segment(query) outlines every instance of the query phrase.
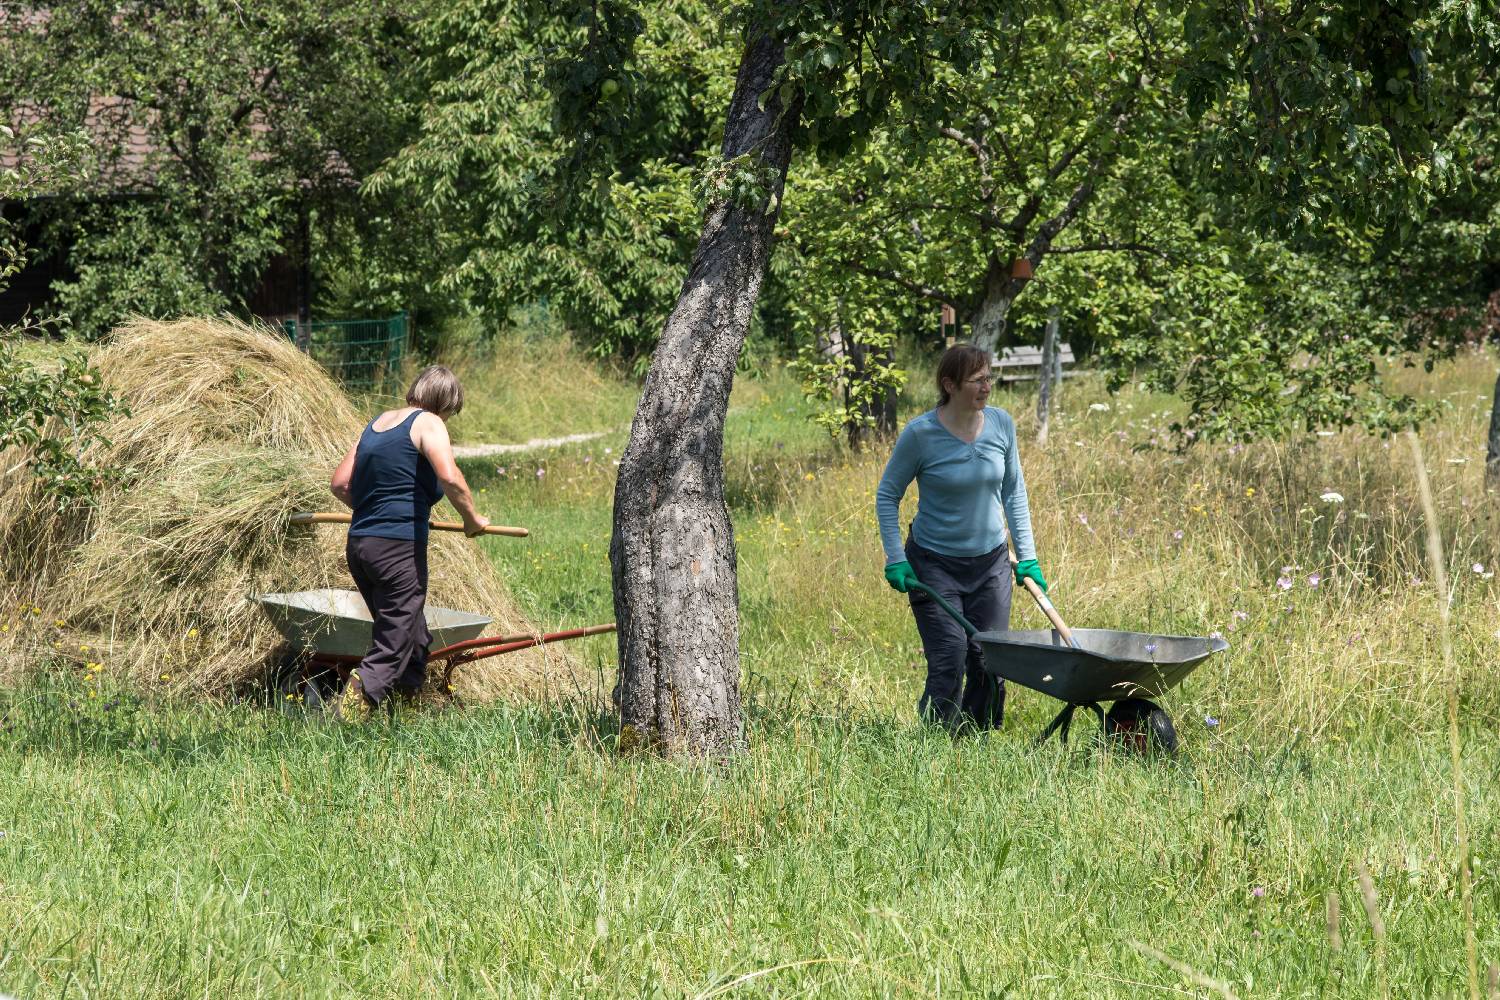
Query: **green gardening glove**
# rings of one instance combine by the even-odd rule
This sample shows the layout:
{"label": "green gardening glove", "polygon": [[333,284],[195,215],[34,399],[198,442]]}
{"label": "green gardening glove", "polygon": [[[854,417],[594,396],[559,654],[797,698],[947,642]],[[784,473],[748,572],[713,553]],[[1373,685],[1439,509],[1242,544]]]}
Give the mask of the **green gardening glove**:
{"label": "green gardening glove", "polygon": [[1014,568],[1016,584],[1024,587],[1024,580],[1029,578],[1035,582],[1045,595],[1048,589],[1048,585],[1040,569],[1038,561],[1033,559],[1018,562]]}
{"label": "green gardening glove", "polygon": [[901,593],[907,593],[912,584],[917,582],[917,577],[909,562],[904,561],[888,564],[885,568],[885,578],[892,588]]}

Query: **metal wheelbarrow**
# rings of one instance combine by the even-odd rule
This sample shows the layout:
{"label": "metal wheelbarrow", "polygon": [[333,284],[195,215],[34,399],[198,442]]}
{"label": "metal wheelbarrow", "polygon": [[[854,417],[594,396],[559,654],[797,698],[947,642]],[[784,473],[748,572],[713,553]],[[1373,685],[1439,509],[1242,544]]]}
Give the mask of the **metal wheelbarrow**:
{"label": "metal wheelbarrow", "polygon": [[[344,682],[350,668],[358,665],[370,646],[373,619],[358,590],[322,589],[298,592],[264,594],[252,596],[298,656],[298,669],[289,672],[278,687],[279,693],[301,696],[304,703],[316,707]],[[449,691],[454,670],[462,664],[543,644],[616,631],[614,623],[543,634],[522,633],[485,637],[479,635],[493,619],[463,611],[429,605],[423,610],[432,639],[428,649],[429,663],[442,663],[439,691]],[[320,677],[337,677],[336,685],[320,684]]]}
{"label": "metal wheelbarrow", "polygon": [[[317,708],[347,681],[349,670],[360,662],[371,645],[373,618],[358,590],[323,589],[297,592],[251,595],[294,650],[296,668],[284,672],[277,693],[299,698],[301,704]],[[427,604],[423,611],[432,638],[428,648],[428,663],[442,663],[439,691],[450,692],[453,672],[459,665],[544,644],[616,631],[614,623],[548,633],[522,633],[484,637],[479,634],[493,621],[490,617]],[[349,524],[352,516],[345,512],[294,513],[288,520],[292,525]],[[490,525],[484,534],[524,538],[530,534],[526,528]],[[433,530],[464,531],[461,523],[436,521],[430,523]]]}
{"label": "metal wheelbarrow", "polygon": [[[1038,738],[1039,744],[1056,732],[1065,742],[1074,712],[1084,707],[1097,715],[1106,738],[1141,751],[1177,752],[1177,736],[1169,715],[1152,700],[1174,687],[1207,658],[1229,647],[1223,638],[1172,636],[1104,629],[1070,629],[1034,580],[1025,579],[1025,587],[1054,626],[1051,630],[980,631],[933,589],[918,581],[910,585],[926,593],[980,645],[987,673],[1061,700],[1066,704]],[[1114,702],[1107,714],[1100,704],[1105,702]]]}

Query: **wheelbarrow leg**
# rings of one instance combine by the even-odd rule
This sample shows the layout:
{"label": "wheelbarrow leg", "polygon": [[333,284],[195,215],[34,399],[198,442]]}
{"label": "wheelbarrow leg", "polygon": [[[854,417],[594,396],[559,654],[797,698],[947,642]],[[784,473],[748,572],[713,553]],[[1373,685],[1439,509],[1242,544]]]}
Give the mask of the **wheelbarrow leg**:
{"label": "wheelbarrow leg", "polygon": [[1069,702],[1057,715],[1046,728],[1036,741],[1038,745],[1046,742],[1054,732],[1060,732],[1059,738],[1061,742],[1066,742],[1072,716],[1078,706]]}
{"label": "wheelbarrow leg", "polygon": [[1051,722],[1036,741],[1037,745],[1044,743],[1054,732],[1058,732],[1060,742],[1066,743],[1070,728],[1073,715],[1078,708],[1087,708],[1095,714],[1099,721],[1101,729],[1104,725],[1105,715],[1103,709],[1096,703],[1068,703]]}

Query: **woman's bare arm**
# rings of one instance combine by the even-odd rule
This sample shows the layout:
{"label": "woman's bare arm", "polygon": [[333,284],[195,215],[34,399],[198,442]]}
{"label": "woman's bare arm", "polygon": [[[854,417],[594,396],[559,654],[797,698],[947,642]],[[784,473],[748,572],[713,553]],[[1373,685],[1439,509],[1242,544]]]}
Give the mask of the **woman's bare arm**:
{"label": "woman's bare arm", "polygon": [[358,444],[357,442],[349,450],[335,470],[330,481],[330,490],[337,499],[352,510],[354,505],[354,501],[351,486]]}
{"label": "woman's bare arm", "polygon": [[472,537],[482,533],[490,521],[478,513],[465,478],[455,461],[446,425],[442,419],[430,413],[423,413],[415,422],[412,430],[416,445],[432,466],[442,490],[462,518],[466,534]]}

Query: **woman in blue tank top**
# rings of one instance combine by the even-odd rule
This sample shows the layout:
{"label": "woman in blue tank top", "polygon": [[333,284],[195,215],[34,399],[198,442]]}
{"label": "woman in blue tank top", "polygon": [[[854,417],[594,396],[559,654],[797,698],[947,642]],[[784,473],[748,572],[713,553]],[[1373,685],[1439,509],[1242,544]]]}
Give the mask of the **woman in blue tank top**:
{"label": "woman in blue tank top", "polygon": [[384,412],[372,420],[335,470],[329,487],[334,495],[353,511],[346,551],[347,564],[373,618],[371,648],[351,675],[337,706],[341,718],[362,721],[392,693],[414,697],[425,681],[427,652],[431,639],[425,620],[430,507],[445,494],[462,517],[467,536],[480,535],[490,522],[475,510],[472,495],[453,455],[445,422],[463,408],[463,390],[455,375],[443,365],[425,368],[408,389],[405,407]]}
{"label": "woman in blue tank top", "polygon": [[[987,405],[991,388],[990,355],[971,345],[956,345],[943,354],[937,369],[938,406],[908,423],[899,437],[877,488],[876,511],[886,558],[885,577],[892,588],[908,594],[927,662],[927,680],[918,708],[923,716],[946,724],[998,728],[1003,718],[1004,684],[984,671],[981,648],[926,593],[910,589],[911,580],[919,580],[939,593],[982,631],[1008,629],[1013,588],[1006,543],[1013,538],[1017,554],[1016,581],[1028,576],[1047,589],[1035,556],[1027,494],[1019,460],[1014,421],[1005,410]],[[914,479],[919,487],[918,509],[903,547],[898,517],[901,500]]]}

